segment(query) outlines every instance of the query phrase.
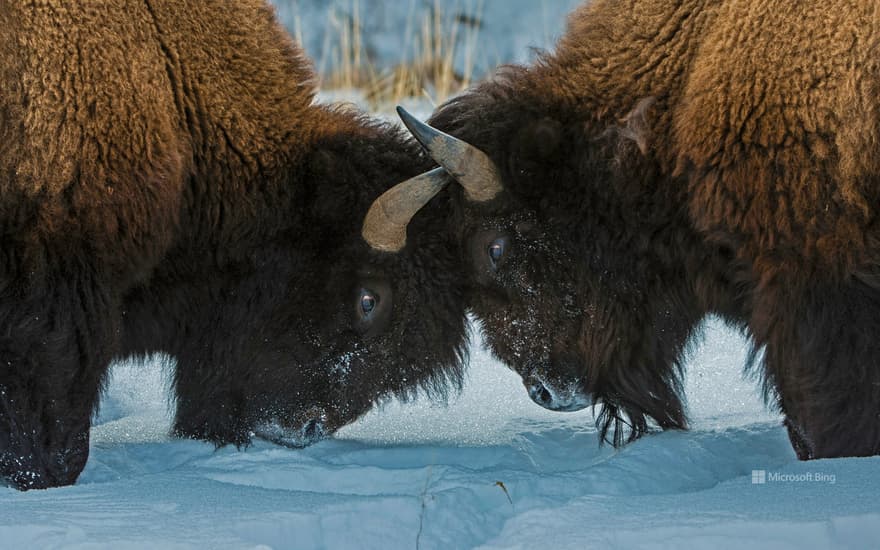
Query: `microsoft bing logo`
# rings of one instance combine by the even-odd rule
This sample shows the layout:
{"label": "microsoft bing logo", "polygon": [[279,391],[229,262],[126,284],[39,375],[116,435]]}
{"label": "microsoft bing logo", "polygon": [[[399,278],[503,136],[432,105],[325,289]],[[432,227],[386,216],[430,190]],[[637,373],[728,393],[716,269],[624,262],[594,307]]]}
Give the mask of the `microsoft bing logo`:
{"label": "microsoft bing logo", "polygon": [[751,481],[753,485],[781,482],[803,482],[807,483],[814,482],[821,482],[831,484],[836,484],[836,474],[823,472],[816,472],[784,473],[776,471],[756,470],[752,470]]}

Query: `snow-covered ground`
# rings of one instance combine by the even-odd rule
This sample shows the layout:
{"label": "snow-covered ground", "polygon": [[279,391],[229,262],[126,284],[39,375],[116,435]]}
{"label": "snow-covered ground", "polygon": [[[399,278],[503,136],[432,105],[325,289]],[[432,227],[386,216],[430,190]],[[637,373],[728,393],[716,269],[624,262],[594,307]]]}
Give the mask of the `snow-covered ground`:
{"label": "snow-covered ground", "polygon": [[298,451],[259,442],[245,451],[168,438],[167,367],[163,362],[115,365],[93,436],[90,460],[77,486],[24,493],[0,487],[0,548],[55,548],[297,548],[603,548],[780,548],[880,548],[880,458],[797,462],[777,417],[767,413],[757,396],[757,384],[740,376],[746,346],[740,337],[717,323],[709,323],[705,342],[690,361],[686,385],[693,427],[690,432],[653,434],[618,451],[598,446],[590,412],[552,413],[530,403],[518,379],[475,343],[468,382],[461,394],[444,406],[421,400],[409,404],[391,403],[341,431],[338,437]]}

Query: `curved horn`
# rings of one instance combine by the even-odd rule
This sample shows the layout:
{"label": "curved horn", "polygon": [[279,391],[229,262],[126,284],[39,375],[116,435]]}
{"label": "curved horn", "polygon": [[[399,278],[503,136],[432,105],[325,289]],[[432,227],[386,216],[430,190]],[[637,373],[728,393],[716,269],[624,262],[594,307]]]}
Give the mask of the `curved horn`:
{"label": "curved horn", "polygon": [[439,167],[400,183],[388,190],[375,200],[366,214],[362,228],[362,237],[374,249],[385,252],[399,252],[406,244],[406,227],[413,216],[438,193],[446,186],[449,180],[445,169]]}
{"label": "curved horn", "polygon": [[448,171],[464,188],[469,201],[484,202],[494,199],[503,189],[501,175],[496,165],[484,152],[469,144],[421,122],[398,105],[397,112],[403,123],[416,139],[436,162]]}

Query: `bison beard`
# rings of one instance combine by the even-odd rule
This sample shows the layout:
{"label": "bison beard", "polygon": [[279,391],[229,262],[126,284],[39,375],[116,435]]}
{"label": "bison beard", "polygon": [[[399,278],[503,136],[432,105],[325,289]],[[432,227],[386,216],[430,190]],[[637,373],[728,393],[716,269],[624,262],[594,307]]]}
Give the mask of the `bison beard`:
{"label": "bison beard", "polygon": [[[762,370],[767,396],[784,414],[794,448],[801,459],[880,454],[880,231],[876,222],[880,203],[880,113],[876,2],[768,3],[691,0],[618,2],[595,0],[574,13],[554,53],[542,55],[534,66],[503,68],[495,78],[438,108],[430,124],[456,138],[446,137],[403,116],[422,146],[464,186],[451,227],[465,249],[472,247],[469,300],[495,353],[529,381],[552,380],[577,384],[602,407],[597,418],[601,436],[619,444],[645,433],[651,419],[663,428],[684,428],[678,366],[701,319],[711,312],[744,329],[754,342],[753,363]],[[473,197],[469,189],[488,174],[503,191],[486,202]],[[503,242],[503,257],[488,256],[486,243]],[[553,393],[530,390],[540,403]]]}
{"label": "bison beard", "polygon": [[[424,180],[407,181],[392,195],[424,199],[395,210],[395,240],[382,238],[389,231],[373,224],[368,236],[395,244],[389,252],[375,251],[361,236],[362,222],[373,201],[392,185],[423,172],[430,165],[398,129],[345,110],[315,104],[312,69],[263,1],[215,2],[168,0],[121,0],[84,4],[49,1],[40,3],[0,2],[0,359],[0,476],[22,490],[74,483],[87,460],[90,420],[111,358],[165,351],[175,358],[176,434],[223,444],[247,445],[253,435],[297,445],[330,432],[363,414],[375,401],[391,394],[406,395],[421,387],[442,395],[448,381],[459,382],[466,331],[465,307],[454,243],[443,231],[448,198],[439,196],[431,208],[415,214],[429,198],[406,190]],[[435,296],[445,296],[443,307],[430,307]],[[366,294],[376,307],[361,307]],[[405,240],[409,217],[414,234]]]}

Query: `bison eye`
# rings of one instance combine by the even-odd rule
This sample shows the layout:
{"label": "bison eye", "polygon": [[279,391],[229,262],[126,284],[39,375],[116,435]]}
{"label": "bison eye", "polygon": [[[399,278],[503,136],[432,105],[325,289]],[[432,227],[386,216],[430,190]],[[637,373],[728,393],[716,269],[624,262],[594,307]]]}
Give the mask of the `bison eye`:
{"label": "bison eye", "polygon": [[359,285],[354,287],[349,303],[351,308],[352,328],[362,336],[366,338],[372,338],[383,334],[391,320],[393,296],[393,292],[388,280],[374,277],[370,277],[361,280]]}
{"label": "bison eye", "polygon": [[504,255],[506,246],[506,239],[502,238],[497,238],[488,246],[488,254],[493,267],[497,267]]}
{"label": "bison eye", "polygon": [[369,318],[378,303],[378,297],[370,291],[365,289],[361,291],[360,300],[360,307],[364,318]]}

